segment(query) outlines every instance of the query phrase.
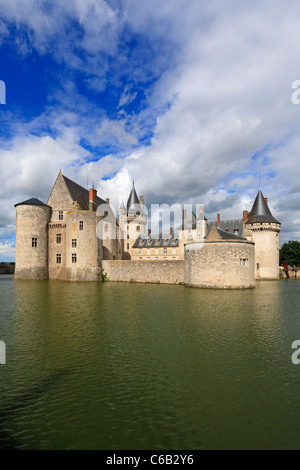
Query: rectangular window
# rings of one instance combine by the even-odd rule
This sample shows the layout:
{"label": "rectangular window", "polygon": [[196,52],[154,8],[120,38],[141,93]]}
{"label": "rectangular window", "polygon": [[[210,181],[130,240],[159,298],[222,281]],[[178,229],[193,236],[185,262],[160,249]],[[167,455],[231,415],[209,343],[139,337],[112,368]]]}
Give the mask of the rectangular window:
{"label": "rectangular window", "polygon": [[61,242],[61,234],[57,234],[56,236],[56,240],[57,244],[60,244]]}
{"label": "rectangular window", "polygon": [[37,247],[37,238],[33,237],[32,240],[32,247]]}
{"label": "rectangular window", "polygon": [[176,256],[174,257],[171,258],[175,260],[176,260]]}
{"label": "rectangular window", "polygon": [[77,254],[76,253],[72,253],[72,263],[77,263]]}
{"label": "rectangular window", "polygon": [[83,230],[83,221],[79,221],[79,230]]}
{"label": "rectangular window", "polygon": [[127,250],[129,250],[129,243],[127,243]]}
{"label": "rectangular window", "polygon": [[63,211],[59,211],[59,220],[63,220]]}
{"label": "rectangular window", "polygon": [[163,257],[164,260],[167,260],[167,257]]}
{"label": "rectangular window", "polygon": [[129,234],[127,234],[127,239],[129,239]]}
{"label": "rectangular window", "polygon": [[163,251],[164,254],[167,254],[167,248],[164,248]]}
{"label": "rectangular window", "polygon": [[142,260],[142,257],[139,257],[139,260]]}
{"label": "rectangular window", "polygon": [[139,255],[143,254],[142,253],[142,249],[139,249]]}
{"label": "rectangular window", "polygon": [[77,246],[77,239],[72,239],[72,248],[76,248]]}
{"label": "rectangular window", "polygon": [[156,257],[155,256],[155,260],[158,260],[160,258]]}
{"label": "rectangular window", "polygon": [[150,260],[150,257],[147,257],[147,260]]}
{"label": "rectangular window", "polygon": [[56,256],[56,260],[57,264],[61,264],[61,254],[57,254]]}

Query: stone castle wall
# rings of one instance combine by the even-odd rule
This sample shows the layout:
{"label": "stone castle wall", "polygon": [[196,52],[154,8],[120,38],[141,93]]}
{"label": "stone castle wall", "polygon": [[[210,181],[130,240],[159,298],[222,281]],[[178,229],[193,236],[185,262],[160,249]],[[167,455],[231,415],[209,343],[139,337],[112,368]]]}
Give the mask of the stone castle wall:
{"label": "stone castle wall", "polygon": [[275,224],[265,224],[253,224],[248,227],[252,233],[252,239],[255,244],[255,276],[257,280],[279,279],[279,233],[280,227]]}
{"label": "stone castle wall", "polygon": [[[54,222],[49,225],[49,278],[60,280],[93,281],[101,280],[101,244],[96,235],[96,224],[97,220],[95,212],[75,210],[73,211],[67,211],[63,213],[63,220]],[[57,254],[61,254],[61,263],[57,263]],[[61,235],[61,242],[57,244],[57,235]],[[76,241],[76,246],[72,247],[72,240]],[[72,255],[76,255],[76,263],[72,259]],[[80,230],[80,222],[82,222],[83,230]]]}
{"label": "stone castle wall", "polygon": [[[50,207],[46,206],[30,205],[19,205],[16,209],[16,265],[14,275],[15,279],[48,279],[48,223],[50,219]],[[36,239],[36,246],[32,246],[32,238]]]}
{"label": "stone castle wall", "polygon": [[141,282],[146,283],[157,283],[176,284],[184,282],[184,260],[176,261],[131,261],[133,260],[118,261],[104,260],[102,263],[102,270],[104,274],[106,274],[109,281]]}
{"label": "stone castle wall", "polygon": [[252,242],[212,241],[214,242],[196,243],[192,243],[185,246],[185,270],[184,281],[186,285],[195,287],[214,288],[251,288],[255,286],[254,273],[254,246]]}

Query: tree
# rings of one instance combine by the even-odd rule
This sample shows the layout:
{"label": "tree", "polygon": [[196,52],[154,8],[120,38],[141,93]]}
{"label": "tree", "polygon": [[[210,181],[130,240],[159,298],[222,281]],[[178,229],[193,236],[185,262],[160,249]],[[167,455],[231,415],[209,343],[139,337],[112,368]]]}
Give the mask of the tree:
{"label": "tree", "polygon": [[290,241],[288,242],[283,244],[280,250],[279,256],[280,260],[280,263],[284,262],[282,261],[287,261],[289,265],[294,266],[300,266],[300,242],[298,241]]}

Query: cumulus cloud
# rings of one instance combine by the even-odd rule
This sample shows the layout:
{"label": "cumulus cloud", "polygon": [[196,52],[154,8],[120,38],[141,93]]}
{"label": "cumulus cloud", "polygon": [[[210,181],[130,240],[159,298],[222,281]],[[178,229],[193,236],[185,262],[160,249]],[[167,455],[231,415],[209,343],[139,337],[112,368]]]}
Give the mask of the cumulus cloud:
{"label": "cumulus cloud", "polygon": [[[299,237],[300,204],[300,180],[296,171],[299,148],[300,107],[291,103],[291,83],[299,78],[300,4],[294,0],[288,3],[257,0],[252,2],[191,0],[188,4],[183,0],[140,2],[132,0],[107,2],[103,0],[38,2],[33,0],[27,2],[0,0],[3,20],[0,25],[4,41],[9,41],[9,24],[17,25],[18,52],[27,55],[34,49],[41,54],[51,53],[55,61],[65,63],[69,70],[81,71],[85,85],[102,95],[106,90],[108,103],[115,102],[113,111],[102,108],[101,100],[90,103],[69,83],[55,97],[60,103],[59,110],[51,109],[29,122],[15,125],[18,130],[0,152],[1,187],[0,193],[5,205],[14,187],[19,198],[35,196],[45,199],[60,167],[70,177],[84,185],[88,175],[92,174],[101,197],[111,197],[117,205],[120,197],[126,200],[134,177],[138,193],[144,195],[146,203],[204,203],[211,217],[220,210],[223,218],[240,217],[243,209],[250,209],[258,188],[258,169],[261,168],[261,186],[274,214],[282,223],[281,243],[291,237]],[[135,84],[143,88],[144,97],[138,108]],[[136,104],[135,112],[127,113],[126,106]]]}

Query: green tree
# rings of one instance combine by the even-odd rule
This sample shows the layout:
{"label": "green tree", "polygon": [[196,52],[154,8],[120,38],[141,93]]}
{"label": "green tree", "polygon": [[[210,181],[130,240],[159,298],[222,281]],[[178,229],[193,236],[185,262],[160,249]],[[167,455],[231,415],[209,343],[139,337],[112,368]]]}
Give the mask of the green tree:
{"label": "green tree", "polygon": [[298,241],[290,241],[288,242],[283,244],[280,250],[279,256],[280,258],[280,262],[287,261],[289,265],[294,266],[300,266],[300,242]]}

